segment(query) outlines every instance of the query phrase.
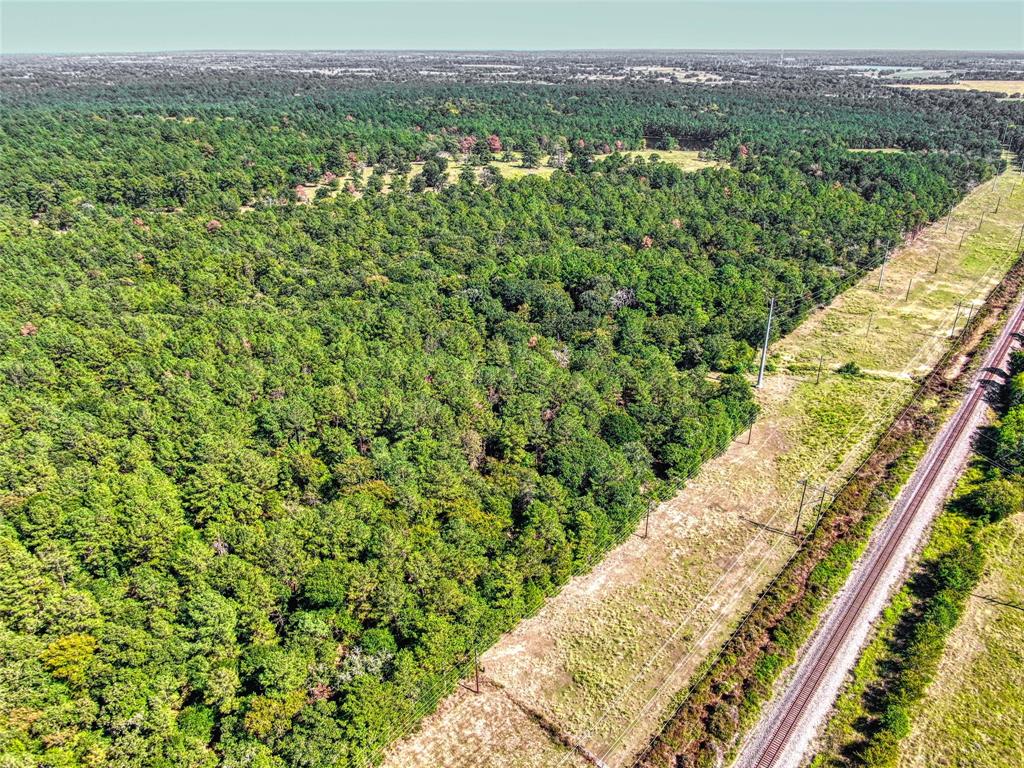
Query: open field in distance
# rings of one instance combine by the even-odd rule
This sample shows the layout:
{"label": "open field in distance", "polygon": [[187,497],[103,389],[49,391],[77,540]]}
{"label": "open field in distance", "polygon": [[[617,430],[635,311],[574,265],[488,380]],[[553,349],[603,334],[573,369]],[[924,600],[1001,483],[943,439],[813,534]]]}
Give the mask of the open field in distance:
{"label": "open field in distance", "polygon": [[949,84],[927,83],[898,84],[894,86],[916,90],[967,90],[994,93],[1004,93],[1009,95],[1018,94],[1024,94],[1024,81],[1020,80],[962,80],[956,83]]}

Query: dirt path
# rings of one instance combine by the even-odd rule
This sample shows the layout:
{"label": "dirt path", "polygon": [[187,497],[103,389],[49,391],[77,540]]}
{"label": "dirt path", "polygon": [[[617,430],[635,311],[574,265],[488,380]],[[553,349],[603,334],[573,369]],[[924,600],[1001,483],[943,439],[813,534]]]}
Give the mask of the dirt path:
{"label": "dirt path", "polygon": [[[942,221],[890,258],[881,291],[876,270],[772,349],[777,368],[758,395],[763,409],[749,445],[742,438],[720,457],[708,463],[686,489],[655,511],[649,538],[632,537],[588,573],[572,580],[536,614],[498,641],[481,659],[488,686],[478,695],[459,690],[428,719],[418,733],[393,746],[384,764],[390,768],[494,766],[625,765],[660,727],[666,710],[699,664],[726,638],[738,619],[793,549],[792,540],[767,528],[793,528],[803,478],[815,487],[852,469],[913,388],[913,376],[930,369],[943,353],[959,299],[979,300],[1006,270],[1008,227],[1024,218],[1024,193],[1017,193],[1019,207],[1003,203],[999,220],[992,219],[958,251],[961,232],[994,204],[995,184],[1010,185],[1019,177],[1012,173],[978,188],[959,206],[948,234]],[[834,375],[833,368],[852,360],[873,374],[854,377]],[[568,751],[561,741],[581,745],[593,761]],[[802,523],[812,517],[817,491],[809,494]],[[815,370],[823,353],[825,374],[815,385]],[[938,255],[941,270],[932,272]]]}
{"label": "dirt path", "polygon": [[925,537],[934,517],[942,510],[949,493],[971,453],[973,434],[990,416],[983,397],[988,380],[999,380],[988,369],[1005,369],[1016,331],[1022,322],[1019,302],[958,408],[935,439],[894,504],[892,513],[873,532],[867,548],[822,620],[814,635],[801,651],[796,667],[781,694],[766,708],[757,727],[751,732],[734,765],[738,768],[797,768],[804,763],[805,753],[828,714],[844,680],[868,638],[873,623],[887,603],[892,592],[904,580],[912,555]]}

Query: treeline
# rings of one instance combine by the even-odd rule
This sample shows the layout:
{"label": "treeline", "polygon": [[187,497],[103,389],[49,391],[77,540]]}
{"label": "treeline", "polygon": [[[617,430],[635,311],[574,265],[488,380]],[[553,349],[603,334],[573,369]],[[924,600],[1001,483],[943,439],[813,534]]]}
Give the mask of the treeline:
{"label": "treeline", "polygon": [[[734,166],[688,174],[664,164],[594,156],[595,143],[630,115],[638,141],[648,103],[599,87],[556,102],[546,90],[462,90],[452,113],[452,91],[382,90],[341,94],[325,106],[299,99],[206,106],[201,79],[193,99],[173,108],[80,102],[6,109],[0,117],[0,593],[0,754],[25,765],[357,766],[451,684],[450,668],[618,540],[651,498],[729,441],[756,413],[747,382],[771,295],[777,299],[778,334],[839,292],[922,222],[944,214],[968,186],[992,174],[991,132],[958,132],[955,114],[901,115],[894,104],[854,106],[793,96],[761,109],[750,95],[702,91],[689,105],[658,97],[685,134],[691,121],[748,120]],[[529,120],[564,135],[577,120],[587,137],[552,179],[461,181],[421,195],[396,174],[391,191],[242,210],[223,201],[322,171],[334,151],[401,154],[443,140],[438,125],[515,137]],[[946,145],[928,153],[850,154],[842,137],[867,138],[887,113],[909,135]],[[188,181],[167,200],[165,181]],[[154,197],[125,199],[150,183]]]}

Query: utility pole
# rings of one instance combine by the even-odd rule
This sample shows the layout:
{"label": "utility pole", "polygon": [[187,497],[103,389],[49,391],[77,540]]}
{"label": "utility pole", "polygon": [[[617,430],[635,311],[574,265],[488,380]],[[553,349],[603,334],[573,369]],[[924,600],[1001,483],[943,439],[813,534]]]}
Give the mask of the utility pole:
{"label": "utility pole", "polygon": [[936,257],[935,267],[932,274],[937,274],[939,270],[941,255],[941,249],[938,249]]}
{"label": "utility pole", "polygon": [[971,302],[968,307],[968,314],[965,323],[964,329],[966,330],[970,322],[971,318],[973,314],[973,304],[975,303]]}
{"label": "utility pole", "polygon": [[962,234],[962,235],[958,245],[958,252],[962,247],[963,243],[967,233],[967,229],[966,228]]}
{"label": "utility pole", "polygon": [[480,679],[480,672],[481,670],[479,658],[479,647],[473,649],[472,653],[473,669],[474,682],[472,687],[467,683],[460,680],[457,684],[461,687],[478,694],[481,692]]}
{"label": "utility pole", "polygon": [[823,511],[826,496],[827,492],[827,485],[823,485],[821,498],[819,502],[818,509],[818,515],[819,520]]}
{"label": "utility pole", "polygon": [[984,220],[985,215],[983,212],[979,219],[979,222],[977,227],[977,231],[980,231]]}
{"label": "utility pole", "polygon": [[822,352],[819,358],[819,365],[817,370],[816,381],[816,385],[820,383],[821,374],[822,370],[824,355]]}
{"label": "utility pole", "polygon": [[873,319],[874,311],[871,311],[869,315],[867,326],[865,333],[865,335],[870,334],[871,327]]}
{"label": "utility pole", "polygon": [[1019,251],[1021,246],[1022,238],[1024,238],[1024,224],[1022,224],[1021,228],[1016,247],[1016,250]]}
{"label": "utility pole", "polygon": [[999,195],[1001,196],[997,199],[997,203],[993,212],[994,214],[998,213],[1000,208],[1001,202],[1001,197],[1003,196]]}
{"label": "utility pole", "polygon": [[794,537],[798,534],[801,516],[809,480],[809,478],[802,479],[802,491],[794,528]]}
{"label": "utility pole", "polygon": [[905,301],[909,301],[909,298],[913,281],[913,277],[912,277],[908,280],[908,284],[905,297]]}
{"label": "utility pole", "polygon": [[653,500],[648,502],[645,517],[644,527],[644,531],[641,537],[644,539],[648,538],[649,530],[649,523],[651,512],[655,503]]}
{"label": "utility pole", "polygon": [[887,258],[883,258],[883,261],[880,268],[880,272],[877,290],[880,291],[882,287],[884,274],[884,270],[887,262]]}
{"label": "utility pole", "polygon": [[752,431],[754,423],[754,422],[752,419],[749,426],[747,443],[748,445],[751,443],[752,437]]}
{"label": "utility pole", "polygon": [[775,303],[775,297],[773,296],[770,301],[769,315],[768,316],[759,370],[756,387],[759,388],[763,385],[763,379],[766,363],[766,359],[770,336]]}
{"label": "utility pole", "polygon": [[948,233],[950,224],[951,222],[952,210],[952,208],[947,216],[946,226],[945,227],[944,234]]}
{"label": "utility pole", "polygon": [[956,327],[958,322],[962,307],[962,299],[958,302],[957,313],[954,322],[949,335],[950,337],[954,337]]}

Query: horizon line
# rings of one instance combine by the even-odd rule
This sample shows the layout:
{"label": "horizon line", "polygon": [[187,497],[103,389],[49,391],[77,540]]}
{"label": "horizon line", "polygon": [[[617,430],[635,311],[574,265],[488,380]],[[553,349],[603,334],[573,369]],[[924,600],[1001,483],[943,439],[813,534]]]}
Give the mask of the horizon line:
{"label": "horizon line", "polygon": [[206,53],[240,54],[323,53],[376,53],[387,54],[410,53],[507,53],[530,54],[559,53],[784,53],[802,54],[843,53],[975,54],[1011,56],[1024,62],[1024,52],[1015,49],[866,47],[836,48],[801,48],[779,47],[753,48],[746,47],[684,48],[616,48],[612,47],[524,48],[336,48],[176,48],[145,50],[69,51],[0,52],[0,58],[33,57],[88,56],[195,54]]}

